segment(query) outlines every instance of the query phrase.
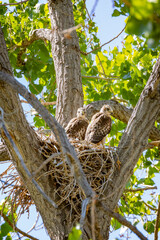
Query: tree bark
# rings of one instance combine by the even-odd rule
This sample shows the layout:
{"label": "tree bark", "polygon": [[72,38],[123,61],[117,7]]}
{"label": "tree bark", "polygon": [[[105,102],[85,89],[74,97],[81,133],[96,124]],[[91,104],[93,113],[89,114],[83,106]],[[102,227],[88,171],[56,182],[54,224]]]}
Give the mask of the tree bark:
{"label": "tree bark", "polygon": [[51,24],[53,31],[51,38],[52,53],[56,74],[57,88],[57,92],[56,117],[59,123],[64,127],[66,126],[70,119],[76,116],[77,109],[83,105],[83,96],[81,75],[80,64],[80,56],[79,41],[75,30],[67,36],[62,33],[62,31],[70,28],[74,26],[74,18],[73,13],[72,4],[71,0],[48,0],[48,4],[51,22]]}

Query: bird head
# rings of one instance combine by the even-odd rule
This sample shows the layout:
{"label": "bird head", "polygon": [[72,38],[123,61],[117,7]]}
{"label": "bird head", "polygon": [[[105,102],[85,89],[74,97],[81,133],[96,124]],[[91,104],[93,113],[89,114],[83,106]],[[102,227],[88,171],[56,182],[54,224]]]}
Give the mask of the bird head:
{"label": "bird head", "polygon": [[82,108],[84,107],[81,107],[77,109],[77,117],[85,117],[85,113],[86,114],[84,109]]}
{"label": "bird head", "polygon": [[112,115],[113,111],[111,107],[109,105],[105,105],[101,108],[100,112],[101,112],[107,115],[108,116]]}

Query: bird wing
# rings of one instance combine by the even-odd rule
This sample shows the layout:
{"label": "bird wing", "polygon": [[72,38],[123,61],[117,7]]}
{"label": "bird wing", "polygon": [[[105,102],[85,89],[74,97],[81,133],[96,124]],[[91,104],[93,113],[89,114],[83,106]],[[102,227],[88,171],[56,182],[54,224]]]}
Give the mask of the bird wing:
{"label": "bird wing", "polygon": [[110,132],[111,128],[111,118],[107,116],[102,113],[100,113],[97,117],[92,120],[87,129],[85,139],[86,141],[94,143],[98,143]]}
{"label": "bird wing", "polygon": [[78,138],[82,140],[86,137],[85,136],[86,130],[89,123],[87,119],[81,118],[75,118],[71,120],[67,126],[66,129],[65,129],[68,136],[68,137],[77,138]]}

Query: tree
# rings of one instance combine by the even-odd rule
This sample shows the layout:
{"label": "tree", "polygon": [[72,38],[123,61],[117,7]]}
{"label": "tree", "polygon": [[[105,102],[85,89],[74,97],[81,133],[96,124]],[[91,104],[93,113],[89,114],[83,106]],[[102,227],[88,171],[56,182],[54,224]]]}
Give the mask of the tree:
{"label": "tree", "polygon": [[[88,215],[84,210],[85,223],[83,219],[83,239],[108,239],[111,221],[111,217],[118,218],[122,224],[127,223],[114,211],[119,200],[119,211],[124,217],[126,212],[144,217],[147,208],[142,201],[141,193],[134,195],[134,192],[129,195],[125,188],[138,191],[139,184],[154,185],[153,176],[160,168],[159,163],[150,161],[157,156],[159,150],[145,150],[160,140],[160,134],[158,118],[160,111],[159,74],[160,58],[158,58],[158,48],[149,49],[145,39],[128,35],[125,40],[123,50],[119,51],[116,47],[108,54],[105,50],[103,51],[96,33],[98,29],[88,12],[84,1],[56,0],[48,0],[48,4],[37,5],[38,1],[26,1],[22,4],[16,4],[13,10],[9,12],[7,7],[3,5],[0,6],[1,15],[0,19],[2,26],[0,34],[0,63],[1,69],[0,76],[1,96],[0,100],[1,114],[1,136],[3,140],[0,157],[1,161],[8,158],[5,145],[9,151],[9,156],[42,217],[45,226],[51,239],[67,239],[68,235],[74,222],[67,221],[71,209],[60,205],[57,209],[55,203],[60,200],[50,175],[44,176],[48,169],[44,162],[44,158],[41,151],[41,143],[34,130],[28,123],[23,112],[18,94],[21,94],[39,113],[34,117],[35,127],[43,126],[48,127],[53,131],[63,157],[70,167],[77,183],[83,191],[86,198],[83,202],[83,206],[87,205],[87,200],[90,199],[92,203]],[[74,149],[68,140],[63,129],[71,118],[75,116],[78,107],[83,106],[83,100],[87,100],[86,108],[88,119],[106,103],[112,106],[114,117],[110,145],[116,148],[114,159],[115,165],[105,188],[102,196],[96,197],[84,174],[78,158]],[[42,103],[56,101],[56,119],[50,115],[46,108],[40,104],[34,96],[42,92],[44,87]],[[114,5],[121,10],[114,11],[114,15],[130,13],[133,6],[132,1],[129,6],[120,1],[116,1]],[[133,173],[134,169],[147,169],[148,177],[138,179]],[[17,79],[23,76],[29,81],[29,89],[31,93],[13,78],[13,74]],[[145,222],[144,227],[150,234],[155,220]],[[32,175],[40,166],[44,166],[38,173],[39,177],[36,183]],[[146,239],[137,229],[128,225],[142,239]],[[55,115],[55,110],[49,105],[48,110]],[[90,44],[91,52],[87,53],[87,44]],[[158,231],[158,217],[154,229]],[[153,200],[146,204],[153,206]],[[128,31],[132,30],[130,22]],[[29,172],[24,169],[24,163],[27,168]],[[152,141],[149,146],[148,138]],[[91,57],[92,52],[96,57]],[[7,132],[11,135],[8,138]],[[81,29],[78,24],[82,24]],[[115,223],[112,219],[113,227]],[[8,48],[7,54],[6,43]],[[51,51],[53,58],[52,62]]]}

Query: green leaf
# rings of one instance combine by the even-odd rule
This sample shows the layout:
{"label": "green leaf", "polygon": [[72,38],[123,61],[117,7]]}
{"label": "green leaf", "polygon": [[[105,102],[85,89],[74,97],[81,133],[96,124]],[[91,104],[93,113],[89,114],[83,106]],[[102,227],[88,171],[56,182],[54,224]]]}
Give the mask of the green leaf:
{"label": "green leaf", "polygon": [[68,240],[81,240],[81,234],[82,234],[81,230],[80,230],[75,227],[74,228],[73,226],[72,231],[69,235]]}
{"label": "green leaf", "polygon": [[122,13],[116,9],[115,9],[113,13],[112,14],[113,17],[116,17],[120,15]]}
{"label": "green leaf", "polygon": [[30,85],[29,83],[29,88],[32,93],[34,94],[38,94],[42,91],[43,87],[42,85],[38,84],[31,83]]}
{"label": "green leaf", "polygon": [[1,235],[4,236],[2,237],[7,236],[8,233],[14,230],[13,229],[6,221],[5,223],[1,225]]}
{"label": "green leaf", "polygon": [[154,226],[153,222],[149,221],[148,221],[144,224],[144,228],[148,233],[152,234],[154,231]]}
{"label": "green leaf", "polygon": [[111,223],[111,225],[114,229],[115,230],[119,229],[122,225],[121,226],[121,222],[120,224],[116,219],[112,218]]}
{"label": "green leaf", "polygon": [[49,60],[47,59],[50,58],[48,51],[44,44],[40,44],[40,49],[39,54],[40,58],[44,61],[45,61]]}
{"label": "green leaf", "polygon": [[155,183],[152,179],[148,178],[146,178],[144,182],[146,185],[152,185],[152,187]]}
{"label": "green leaf", "polygon": [[39,128],[43,126],[46,127],[45,121],[41,118],[39,116],[35,116],[34,119],[33,119],[36,127]]}

